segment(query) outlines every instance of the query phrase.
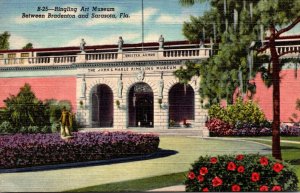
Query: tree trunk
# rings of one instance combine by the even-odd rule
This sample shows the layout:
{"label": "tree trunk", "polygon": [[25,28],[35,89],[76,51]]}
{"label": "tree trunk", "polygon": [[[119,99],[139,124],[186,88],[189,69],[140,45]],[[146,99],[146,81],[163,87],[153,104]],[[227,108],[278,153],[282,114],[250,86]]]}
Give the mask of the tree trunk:
{"label": "tree trunk", "polygon": [[276,36],[275,38],[276,31],[275,33],[275,28],[274,26],[270,28],[270,30],[271,34],[269,42],[271,54],[272,69],[273,89],[273,114],[272,135],[272,155],[275,159],[282,160],[281,150],[280,143],[280,75],[279,77],[280,69],[279,57],[276,50],[276,46],[275,42]]}

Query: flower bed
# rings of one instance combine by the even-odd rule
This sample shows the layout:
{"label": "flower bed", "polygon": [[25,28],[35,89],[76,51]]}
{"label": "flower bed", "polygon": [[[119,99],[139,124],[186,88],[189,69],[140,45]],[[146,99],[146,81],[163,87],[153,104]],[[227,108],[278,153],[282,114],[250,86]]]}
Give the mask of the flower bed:
{"label": "flower bed", "polygon": [[[261,127],[249,125],[243,125],[239,127],[241,128],[236,128],[225,122],[219,119],[213,118],[206,122],[206,125],[209,131],[211,137],[212,136],[271,136],[272,134],[272,129],[267,127]],[[280,130],[281,137],[282,136],[300,136],[300,128],[296,126],[290,126],[282,124]]]}
{"label": "flower bed", "polygon": [[248,192],[271,191],[297,191],[297,186],[298,180],[294,171],[292,170],[290,165],[284,162],[279,162],[270,157],[254,154],[256,155],[227,155],[215,157],[200,157],[199,160],[192,164],[192,168],[187,175],[185,183],[186,187],[186,191],[198,192],[199,191],[204,192],[208,191],[217,192],[235,192],[244,191]]}
{"label": "flower bed", "polygon": [[95,160],[103,160],[147,154],[152,153],[158,150],[159,140],[158,136],[150,134],[141,134],[130,132],[91,132],[87,133],[73,133],[73,138],[66,140],[61,139],[59,134],[19,134],[4,136],[0,136],[0,168],[11,168],[32,166],[39,165],[86,161]]}

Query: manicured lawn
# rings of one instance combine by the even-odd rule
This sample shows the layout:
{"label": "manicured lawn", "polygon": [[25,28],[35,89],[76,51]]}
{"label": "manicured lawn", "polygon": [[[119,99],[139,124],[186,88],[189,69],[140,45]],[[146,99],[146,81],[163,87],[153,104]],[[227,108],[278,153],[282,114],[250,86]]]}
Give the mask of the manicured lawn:
{"label": "manicured lawn", "polygon": [[[296,141],[299,141],[300,143],[300,136],[296,137],[290,137],[282,136],[280,137],[282,141],[283,140]],[[270,139],[271,141],[272,137],[273,136],[269,136],[265,137],[255,137],[253,138],[264,139]]]}
{"label": "manicured lawn", "polygon": [[[233,137],[225,137],[228,138],[242,138],[257,139],[265,139],[272,140],[272,136],[255,137],[245,137],[239,136],[235,136]],[[300,136],[290,137],[282,136],[280,137],[282,141],[283,140],[296,141],[300,142]]]}
{"label": "manicured lawn", "polygon": [[[128,178],[131,174],[136,176],[130,180],[126,180],[121,182],[101,183],[97,183],[100,185],[89,186],[77,189],[70,189],[70,191],[84,192],[113,191],[141,191],[165,187],[174,185],[183,184],[184,180],[184,175],[191,165],[199,156],[204,155],[234,154],[245,153],[257,153],[258,151],[262,153],[270,153],[269,149],[263,146],[257,144],[237,141],[231,141],[231,142],[213,139],[208,139],[192,138],[177,136],[178,137],[170,136],[162,136],[161,138],[160,148],[177,152],[176,154],[165,157],[135,163],[131,163],[132,167],[124,174],[123,178]],[[142,168],[141,173],[149,172],[150,177],[140,177],[132,172],[138,168]],[[115,172],[116,168],[112,167],[110,171],[103,173],[103,175],[110,175],[108,173]]]}
{"label": "manicured lawn", "polygon": [[[186,172],[180,172],[180,173],[158,176],[147,178],[135,180],[113,183],[105,184],[78,189],[71,191],[76,192],[87,192],[94,191],[92,192],[107,191],[143,191],[165,187],[175,185],[183,184],[185,177]],[[295,168],[298,177],[300,180],[300,145],[296,144],[282,143],[282,149],[283,159],[291,163]],[[250,141],[257,141],[270,146],[272,142],[255,140],[255,138],[246,138]],[[257,137],[258,139],[263,138],[268,139],[272,138],[261,137]],[[298,185],[300,190],[300,182]],[[289,140],[286,137],[285,140]]]}
{"label": "manicured lawn", "polygon": [[181,173],[177,173],[159,176],[135,180],[119,182],[115,183],[104,184],[100,185],[83,188],[67,191],[70,192],[105,192],[134,191],[144,191],[165,187],[182,184],[184,183],[186,172],[179,172]]}

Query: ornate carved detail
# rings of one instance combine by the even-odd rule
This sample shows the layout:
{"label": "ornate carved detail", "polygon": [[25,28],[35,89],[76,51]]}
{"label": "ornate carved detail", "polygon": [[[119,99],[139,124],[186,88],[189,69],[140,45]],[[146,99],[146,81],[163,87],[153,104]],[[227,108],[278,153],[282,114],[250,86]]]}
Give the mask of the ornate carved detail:
{"label": "ornate carved detail", "polygon": [[145,73],[144,69],[143,69],[139,70],[139,71],[136,76],[136,77],[138,81],[142,81],[143,80],[145,76]]}

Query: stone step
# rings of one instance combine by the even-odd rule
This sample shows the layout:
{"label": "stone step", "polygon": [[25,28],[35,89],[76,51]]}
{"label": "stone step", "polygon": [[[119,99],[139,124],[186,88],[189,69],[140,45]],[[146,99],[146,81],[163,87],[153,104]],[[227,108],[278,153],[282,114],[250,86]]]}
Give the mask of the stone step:
{"label": "stone step", "polygon": [[125,130],[119,130],[108,128],[86,128],[80,131],[83,132],[102,131],[129,131],[143,133],[155,133],[161,135],[183,136],[208,136],[207,130],[206,128],[194,129],[187,128],[183,129],[184,128],[176,129],[164,129],[146,128],[142,128],[136,127],[138,128],[129,128]]}

